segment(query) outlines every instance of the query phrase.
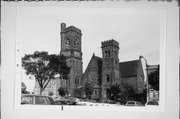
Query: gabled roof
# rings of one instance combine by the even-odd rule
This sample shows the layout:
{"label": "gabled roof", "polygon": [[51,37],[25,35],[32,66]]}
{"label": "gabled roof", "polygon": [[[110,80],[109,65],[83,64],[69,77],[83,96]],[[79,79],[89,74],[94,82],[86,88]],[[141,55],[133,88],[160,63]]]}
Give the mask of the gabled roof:
{"label": "gabled roof", "polygon": [[[131,60],[133,61],[120,62],[119,64],[121,77],[128,77],[126,78],[130,77],[134,77],[137,76],[138,70],[139,60]],[[94,53],[86,69],[87,71],[88,66],[89,68],[90,63],[92,60],[98,63],[98,73],[101,78],[102,68],[102,58],[101,58],[97,56],[96,57]],[[83,72],[83,78],[84,76],[85,72],[84,74]]]}
{"label": "gabled roof", "polygon": [[99,71],[97,72],[98,74],[98,79],[100,80],[101,79],[102,67],[102,58],[95,56],[94,52],[87,66],[85,71],[82,76],[82,80],[83,79],[85,78],[87,73],[90,71],[96,69],[94,70]]}
{"label": "gabled roof", "polygon": [[98,57],[94,55],[95,59],[97,60],[98,66],[98,70],[99,78],[101,78],[102,68],[102,58]]}
{"label": "gabled roof", "polygon": [[139,60],[132,60],[134,61],[120,62],[119,65],[122,78],[123,77],[128,77],[137,76],[137,71]]}
{"label": "gabled roof", "polygon": [[101,69],[102,67],[101,68],[102,64],[102,58],[99,57],[94,55],[94,56],[98,63],[98,68]]}

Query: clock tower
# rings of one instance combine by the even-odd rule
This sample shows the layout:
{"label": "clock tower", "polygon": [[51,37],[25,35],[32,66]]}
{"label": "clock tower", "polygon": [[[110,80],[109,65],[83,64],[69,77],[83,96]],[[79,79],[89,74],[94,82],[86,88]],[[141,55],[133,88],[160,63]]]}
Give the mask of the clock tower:
{"label": "clock tower", "polygon": [[74,89],[80,86],[81,86],[82,80],[81,82],[82,71],[83,73],[82,64],[82,58],[81,43],[81,39],[82,33],[81,35],[81,30],[73,26],[66,27],[66,25],[65,23],[61,23],[61,34],[60,32],[61,40],[61,50],[60,54],[66,56],[67,58],[67,62],[66,60],[67,65],[71,67],[69,75],[69,79],[65,82],[67,83],[63,83],[63,86],[67,88],[67,90],[68,94],[74,95],[73,94]]}

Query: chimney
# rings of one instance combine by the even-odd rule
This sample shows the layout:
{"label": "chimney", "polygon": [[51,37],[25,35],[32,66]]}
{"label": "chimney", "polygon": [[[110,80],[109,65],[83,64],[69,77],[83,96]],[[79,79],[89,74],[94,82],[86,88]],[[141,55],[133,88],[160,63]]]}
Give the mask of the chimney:
{"label": "chimney", "polygon": [[66,24],[65,23],[61,23],[61,32],[64,31],[65,27],[66,29]]}

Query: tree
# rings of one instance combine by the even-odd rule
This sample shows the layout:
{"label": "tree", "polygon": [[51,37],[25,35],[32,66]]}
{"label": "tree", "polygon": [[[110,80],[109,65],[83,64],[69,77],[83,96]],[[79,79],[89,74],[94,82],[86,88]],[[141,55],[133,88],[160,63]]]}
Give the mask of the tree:
{"label": "tree", "polygon": [[90,99],[91,99],[91,95],[93,94],[93,87],[92,83],[86,82],[84,86],[84,91],[86,95],[87,98]]}
{"label": "tree", "polygon": [[75,88],[73,93],[74,97],[78,98],[82,98],[83,96],[83,91],[84,91],[83,87],[78,87],[80,88]]}
{"label": "tree", "polygon": [[62,55],[54,55],[56,54],[49,55],[48,52],[44,52],[35,51],[34,54],[30,54],[26,55],[22,58],[22,67],[26,70],[26,74],[29,75],[33,75],[38,82],[38,83],[40,87],[40,94],[42,94],[42,93],[50,81],[51,80],[58,76],[61,79],[67,79],[70,69],[71,68],[66,65],[66,57]]}
{"label": "tree", "polygon": [[149,85],[151,85],[153,89],[157,90],[158,92],[159,90],[159,66],[158,66],[157,70],[153,72],[148,75],[149,83]]}
{"label": "tree", "polygon": [[121,103],[125,104],[128,100],[134,100],[135,98],[135,92],[133,88],[133,87],[128,84],[123,82],[122,85],[122,89],[120,97],[121,99]]}
{"label": "tree", "polygon": [[60,96],[65,96],[65,89],[63,87],[59,87],[58,90]]}
{"label": "tree", "polygon": [[111,97],[112,100],[116,101],[119,93],[121,92],[120,86],[116,84],[114,85],[113,85],[110,87]]}

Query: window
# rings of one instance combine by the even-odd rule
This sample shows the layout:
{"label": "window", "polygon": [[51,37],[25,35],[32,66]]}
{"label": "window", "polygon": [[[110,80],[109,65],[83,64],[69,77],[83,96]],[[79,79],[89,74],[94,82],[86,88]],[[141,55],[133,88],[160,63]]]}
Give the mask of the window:
{"label": "window", "polygon": [[68,78],[66,80],[65,78],[64,84],[67,85],[65,86],[70,85],[70,79]]}
{"label": "window", "polygon": [[117,56],[117,51],[114,51],[115,55],[116,58]]}
{"label": "window", "polygon": [[110,82],[110,77],[108,73],[107,76],[107,82]]}
{"label": "window", "polygon": [[108,57],[110,57],[110,50],[108,50]]}
{"label": "window", "polygon": [[126,104],[130,104],[134,105],[136,103],[134,102],[129,102]]}
{"label": "window", "polygon": [[70,42],[69,38],[67,38],[65,44],[67,49],[68,47],[69,49],[70,43]]}
{"label": "window", "polygon": [[118,61],[116,59],[115,64],[117,67],[118,65]]}
{"label": "window", "polygon": [[79,43],[77,37],[74,42],[74,45],[78,45]]}
{"label": "window", "polygon": [[105,56],[107,59],[108,54],[107,50],[106,52],[105,50]]}
{"label": "window", "polygon": [[96,89],[94,92],[95,96],[97,93]]}
{"label": "window", "polygon": [[76,38],[74,42],[75,49],[76,48],[78,48],[79,42],[78,38]]}
{"label": "window", "polygon": [[78,85],[79,85],[79,79],[77,75],[75,79],[75,84]]}

